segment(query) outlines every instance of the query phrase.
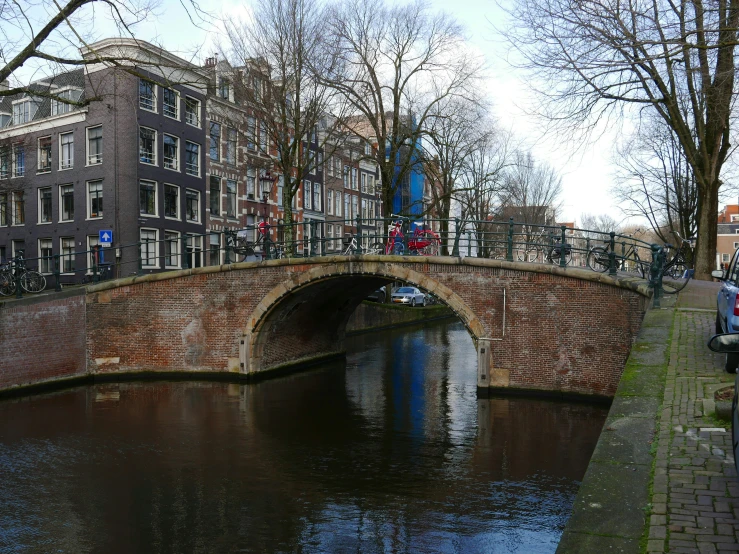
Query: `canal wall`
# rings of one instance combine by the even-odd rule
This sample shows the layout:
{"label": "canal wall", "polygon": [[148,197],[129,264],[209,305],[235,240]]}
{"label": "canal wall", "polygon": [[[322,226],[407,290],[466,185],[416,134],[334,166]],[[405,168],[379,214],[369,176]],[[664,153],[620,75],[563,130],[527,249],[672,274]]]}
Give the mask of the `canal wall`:
{"label": "canal wall", "polygon": [[347,334],[355,334],[396,327],[441,319],[456,317],[451,309],[443,305],[437,305],[415,308],[390,304],[383,304],[374,302],[364,301],[357,308],[350,317],[346,327]]}
{"label": "canal wall", "polygon": [[85,290],[77,289],[50,296],[32,297],[0,303],[0,382],[0,391],[42,383],[58,382],[86,375],[86,319]]}

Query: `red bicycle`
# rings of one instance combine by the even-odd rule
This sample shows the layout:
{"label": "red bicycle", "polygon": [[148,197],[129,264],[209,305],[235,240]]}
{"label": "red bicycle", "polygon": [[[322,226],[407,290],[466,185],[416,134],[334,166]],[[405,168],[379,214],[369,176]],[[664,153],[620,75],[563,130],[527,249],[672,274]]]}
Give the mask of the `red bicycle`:
{"label": "red bicycle", "polygon": [[[410,253],[418,255],[430,256],[438,254],[441,241],[439,235],[433,231],[427,228],[423,222],[414,222],[415,227],[407,242],[408,249]],[[393,219],[389,227],[388,238],[385,248],[385,253],[390,254],[403,255],[405,252],[405,246],[404,235],[402,229],[404,217],[399,216],[391,216],[398,219]]]}

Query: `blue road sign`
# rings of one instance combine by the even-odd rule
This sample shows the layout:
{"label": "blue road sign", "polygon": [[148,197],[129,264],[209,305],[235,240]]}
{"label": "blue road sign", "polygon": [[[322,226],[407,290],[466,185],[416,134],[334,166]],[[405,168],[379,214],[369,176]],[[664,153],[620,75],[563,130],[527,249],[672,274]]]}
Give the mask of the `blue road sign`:
{"label": "blue road sign", "polygon": [[112,230],[99,230],[99,244],[102,246],[111,246],[113,241],[113,234]]}

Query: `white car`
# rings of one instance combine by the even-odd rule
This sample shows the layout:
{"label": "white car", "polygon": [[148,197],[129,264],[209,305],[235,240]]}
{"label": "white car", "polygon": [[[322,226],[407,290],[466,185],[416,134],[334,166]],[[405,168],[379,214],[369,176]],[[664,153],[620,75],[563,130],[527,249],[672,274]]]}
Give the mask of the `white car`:
{"label": "white car", "polygon": [[422,306],[426,306],[426,295],[418,289],[414,287],[400,287],[394,291],[391,297],[392,303],[410,305],[412,308],[418,305]]}

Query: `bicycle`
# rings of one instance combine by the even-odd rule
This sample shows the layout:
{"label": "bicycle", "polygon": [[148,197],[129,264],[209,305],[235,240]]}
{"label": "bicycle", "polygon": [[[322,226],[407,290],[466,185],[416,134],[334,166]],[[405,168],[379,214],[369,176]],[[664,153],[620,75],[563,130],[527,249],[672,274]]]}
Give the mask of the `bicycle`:
{"label": "bicycle", "polygon": [[[516,248],[516,257],[518,261],[525,261],[533,263],[537,262],[541,256],[542,261],[554,264],[560,264],[560,258],[564,254],[566,266],[570,264],[572,259],[572,245],[566,242],[562,244],[560,236],[554,238],[552,234],[543,229],[531,237],[532,241],[527,241]],[[501,257],[505,260],[505,251]]]}
{"label": "bicycle", "polygon": [[[629,263],[633,261],[636,271],[644,279],[648,272],[649,263],[640,259],[637,247],[635,243],[631,242],[626,249],[620,254],[615,254],[616,266],[617,270],[627,271],[630,268]],[[606,272],[610,267],[610,262],[611,240],[604,240],[604,247],[598,246],[592,247],[588,253],[586,260],[586,265],[593,270],[599,272]]]}
{"label": "bicycle", "polygon": [[44,275],[34,270],[30,270],[25,267],[25,260],[22,253],[20,253],[4,266],[0,267],[0,295],[5,296],[9,296],[16,292],[16,283],[19,281],[21,289],[28,293],[38,293],[43,291],[46,286],[46,279]]}
{"label": "bicycle", "polygon": [[[235,236],[229,235],[230,247],[234,253],[243,257],[241,261],[246,261],[248,257],[255,256],[259,256],[263,259],[267,259],[267,248],[265,247],[267,232],[267,226],[265,222],[260,222],[256,227],[238,230]],[[284,257],[284,249],[278,246],[274,243],[269,243],[269,259],[279,259]],[[255,229],[257,230],[257,235],[255,240],[249,240],[249,236]]]}
{"label": "bicycle", "polygon": [[[409,252],[426,256],[432,256],[438,254],[440,247],[441,240],[438,234],[431,230],[425,228],[424,222],[413,222],[416,227],[407,242]],[[409,218],[397,215],[391,215],[393,219],[390,224],[388,234],[388,240],[385,246],[385,254],[390,254],[403,255],[406,249],[402,228],[404,220]]]}
{"label": "bicycle", "polygon": [[[343,255],[351,255],[360,254],[356,237],[352,234],[351,239],[347,244],[347,247],[340,253]],[[380,243],[378,242],[362,249],[361,254],[368,255],[376,254],[380,254],[384,251],[385,247]]]}
{"label": "bicycle", "polygon": [[[673,231],[676,236],[681,240],[681,246],[675,252],[671,259],[665,263],[663,270],[663,286],[666,284],[668,288],[663,289],[666,294],[674,294],[679,292],[684,289],[693,274],[693,270],[689,266],[687,252],[692,250],[692,239],[683,239],[678,233]],[[675,247],[666,243],[665,248],[668,252]]]}

